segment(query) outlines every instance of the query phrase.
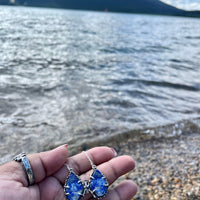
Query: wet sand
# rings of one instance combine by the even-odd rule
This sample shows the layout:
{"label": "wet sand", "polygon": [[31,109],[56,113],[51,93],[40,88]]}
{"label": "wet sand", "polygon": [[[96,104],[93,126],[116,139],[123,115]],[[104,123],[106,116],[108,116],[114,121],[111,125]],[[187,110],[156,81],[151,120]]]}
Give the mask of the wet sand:
{"label": "wet sand", "polygon": [[173,138],[168,139],[164,138],[156,139],[151,139],[143,141],[135,142],[130,137],[127,141],[114,146],[117,151],[121,154],[127,154],[131,156],[135,159],[137,165],[135,170],[126,175],[118,180],[119,181],[123,179],[130,179],[134,180],[137,184],[139,188],[138,194],[133,200],[199,200],[200,198],[200,134],[186,134],[181,136]]}

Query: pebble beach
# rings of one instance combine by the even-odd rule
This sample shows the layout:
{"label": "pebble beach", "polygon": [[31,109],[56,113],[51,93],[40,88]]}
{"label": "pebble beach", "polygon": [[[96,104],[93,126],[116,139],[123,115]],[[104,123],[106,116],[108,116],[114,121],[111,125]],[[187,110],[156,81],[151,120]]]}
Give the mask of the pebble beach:
{"label": "pebble beach", "polygon": [[126,142],[122,143],[114,147],[118,150],[119,154],[127,154],[131,156],[135,159],[136,163],[136,169],[128,174],[121,178],[118,182],[124,179],[130,179],[134,180],[137,184],[139,189],[137,195],[133,200],[200,200],[200,134],[193,134],[187,135],[188,134],[173,138],[168,138],[152,139],[144,141],[136,142],[129,138]]}

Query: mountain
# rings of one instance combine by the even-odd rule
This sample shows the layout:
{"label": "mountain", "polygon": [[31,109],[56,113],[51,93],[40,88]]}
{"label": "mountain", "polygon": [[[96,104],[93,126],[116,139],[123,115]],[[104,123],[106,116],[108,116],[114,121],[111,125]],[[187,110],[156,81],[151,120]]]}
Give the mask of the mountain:
{"label": "mountain", "polygon": [[7,0],[0,0],[0,5],[10,5],[10,2]]}
{"label": "mountain", "polygon": [[[59,8],[74,9],[85,10],[104,11],[104,10],[112,12],[119,12],[134,13],[153,14],[168,15],[183,16],[196,17],[200,17],[200,11],[192,12],[182,10],[169,5],[164,3],[159,0],[15,0],[15,5],[22,5],[40,7],[52,7]],[[0,4],[6,4],[7,1],[7,5],[11,4],[11,0],[0,0]]]}
{"label": "mountain", "polygon": [[73,9],[79,9],[100,10],[102,11],[106,9],[107,10],[113,12],[121,12],[136,13],[140,13],[161,14],[172,14],[180,12],[179,10],[162,2],[158,0],[83,0],[70,0],[66,1],[58,0],[63,7],[65,7]]}

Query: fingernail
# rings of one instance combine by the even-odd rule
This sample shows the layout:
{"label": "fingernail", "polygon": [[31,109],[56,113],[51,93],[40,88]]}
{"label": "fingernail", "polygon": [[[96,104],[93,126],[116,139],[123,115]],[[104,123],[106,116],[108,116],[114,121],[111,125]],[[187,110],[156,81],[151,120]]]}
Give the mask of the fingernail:
{"label": "fingernail", "polygon": [[68,148],[68,144],[64,144],[64,145],[61,146],[63,147]]}
{"label": "fingernail", "polygon": [[111,148],[111,149],[113,152],[115,158],[117,155],[117,153],[114,148]]}

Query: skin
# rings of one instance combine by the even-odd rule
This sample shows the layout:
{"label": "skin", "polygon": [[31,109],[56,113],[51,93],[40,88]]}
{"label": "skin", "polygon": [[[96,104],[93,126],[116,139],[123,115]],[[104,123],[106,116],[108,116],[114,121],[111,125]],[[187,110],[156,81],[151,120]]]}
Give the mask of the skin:
{"label": "skin", "polygon": [[[83,152],[68,158],[67,144],[53,150],[45,152],[29,155],[27,157],[32,167],[36,184],[28,187],[26,176],[21,164],[15,161],[10,162],[0,166],[0,200],[5,200],[66,200],[64,193],[63,186],[67,176],[68,176],[69,172],[67,168],[64,164],[66,163],[80,176],[81,180],[88,180],[92,172],[90,163]],[[87,153],[97,167],[106,177],[110,185],[119,177],[134,169],[135,165],[134,160],[128,156],[122,156],[116,157],[116,152],[112,148],[104,147],[95,147],[95,148],[88,150]],[[136,184],[129,180],[123,182],[116,187],[110,190],[102,200],[131,200],[134,195],[136,194],[137,190]],[[82,200],[94,199],[89,193]]]}

